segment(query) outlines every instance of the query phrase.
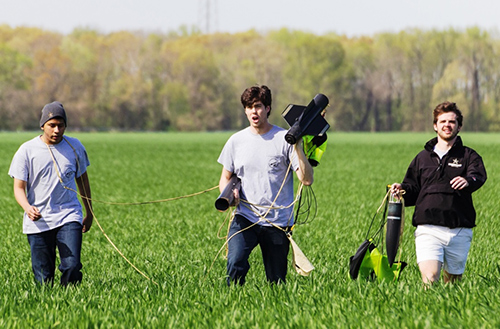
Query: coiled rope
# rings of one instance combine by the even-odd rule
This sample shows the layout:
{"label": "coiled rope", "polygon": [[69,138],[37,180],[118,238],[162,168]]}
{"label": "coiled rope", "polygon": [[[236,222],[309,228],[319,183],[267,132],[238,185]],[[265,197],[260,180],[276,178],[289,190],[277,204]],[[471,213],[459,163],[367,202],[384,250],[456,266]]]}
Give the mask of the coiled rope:
{"label": "coiled rope", "polygon": [[[291,204],[284,206],[274,206],[275,203],[282,191],[291,170],[292,161],[290,161],[284,179],[274,199],[270,205],[260,205],[247,201],[249,200],[240,199],[243,205],[254,213],[259,217],[259,220],[229,236],[227,233],[225,237],[220,236],[221,231],[226,222],[228,217],[230,217],[227,230],[229,234],[229,229],[232,221],[235,215],[235,211],[233,211],[227,216],[225,218],[223,222],[220,226],[217,234],[219,239],[225,239],[225,242],[216,254],[205,276],[205,280],[207,276],[208,276],[221,252],[225,249],[227,254],[228,249],[227,248],[229,241],[235,236],[253,227],[262,221],[266,221],[272,226],[284,232],[289,240],[291,240],[291,236],[294,226],[288,229],[289,225],[284,228],[277,225],[268,219],[267,216],[272,209],[286,209],[294,206],[299,200],[304,185],[300,182],[297,192],[296,198]],[[255,208],[260,208],[267,209],[263,216]],[[293,211],[288,220],[289,224],[293,215]]]}

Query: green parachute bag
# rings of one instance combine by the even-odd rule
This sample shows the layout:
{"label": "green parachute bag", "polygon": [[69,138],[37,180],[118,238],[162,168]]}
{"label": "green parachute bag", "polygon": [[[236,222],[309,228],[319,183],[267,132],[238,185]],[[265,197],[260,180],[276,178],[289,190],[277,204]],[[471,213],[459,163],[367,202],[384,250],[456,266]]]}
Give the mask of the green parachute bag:
{"label": "green parachute bag", "polygon": [[310,163],[314,167],[318,165],[325,151],[326,151],[327,143],[326,144],[327,136],[325,132],[322,136],[317,136],[307,135],[303,136],[304,152]]}
{"label": "green parachute bag", "polygon": [[[400,277],[401,272],[408,264],[401,261],[393,262],[391,267],[387,256],[380,251],[384,249],[383,242],[384,227],[388,224],[386,216],[388,208],[388,203],[389,190],[386,186],[386,194],[380,206],[372,219],[367,233],[363,242],[359,247],[354,255],[349,258],[349,276],[354,280],[360,277],[367,280],[390,281],[397,281]],[[374,226],[375,220],[381,209],[384,209],[378,227]],[[382,247],[379,249],[375,243],[376,240]],[[372,228],[377,230],[372,234]]]}
{"label": "green parachute bag", "polygon": [[371,240],[365,240],[358,249],[355,255],[350,257],[350,264],[349,275],[354,280],[360,277],[366,280],[390,281],[398,281],[401,271],[408,265],[404,262],[396,262],[391,266],[390,266],[386,255],[383,255]]}

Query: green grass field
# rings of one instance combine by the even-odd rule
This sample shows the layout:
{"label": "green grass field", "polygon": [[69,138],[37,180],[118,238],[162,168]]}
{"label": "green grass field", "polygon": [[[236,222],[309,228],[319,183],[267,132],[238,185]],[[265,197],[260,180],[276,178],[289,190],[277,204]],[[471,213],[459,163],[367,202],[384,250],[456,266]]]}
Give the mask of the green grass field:
{"label": "green grass field", "polygon": [[[34,283],[27,240],[22,233],[22,211],[15,201],[12,192],[12,180],[7,174],[12,156],[22,142],[34,137],[38,133],[0,133],[0,194],[1,206],[0,229],[0,328],[110,328],[218,327],[273,328],[496,328],[500,327],[500,237],[495,228],[499,221],[500,135],[462,133],[463,142],[482,154],[489,176],[487,183],[474,196],[478,219],[464,280],[456,285],[439,284],[428,290],[423,290],[415,259],[410,207],[406,212],[406,223],[401,247],[403,260],[409,263],[398,282],[380,282],[352,281],[348,276],[348,261],[364,238],[371,219],[384,197],[386,185],[401,180],[410,161],[433,134],[404,134],[330,133],[327,152],[315,172],[314,188],[319,210],[315,219],[295,228],[294,239],[316,268],[309,277],[300,277],[290,266],[287,285],[272,286],[266,283],[259,248],[251,256],[251,269],[245,286],[228,288],[225,284],[225,259],[217,254],[224,242],[216,236],[227,214],[215,211],[214,202],[219,192],[212,191],[191,198],[149,205],[123,206],[94,203],[96,217],[106,233],[131,262],[159,285],[149,281],[135,271],[110,245],[96,223],[84,237],[82,258],[84,277],[82,284],[74,288],[42,287]],[[230,133],[73,133],[67,135],[79,138],[87,148],[91,163],[88,170],[94,199],[112,202],[136,202],[171,198],[205,190],[217,186],[221,168],[216,159]]]}

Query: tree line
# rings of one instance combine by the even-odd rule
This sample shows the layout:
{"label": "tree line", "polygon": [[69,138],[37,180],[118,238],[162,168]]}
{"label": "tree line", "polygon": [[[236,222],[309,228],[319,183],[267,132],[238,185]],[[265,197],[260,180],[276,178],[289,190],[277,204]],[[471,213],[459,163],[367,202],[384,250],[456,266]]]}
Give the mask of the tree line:
{"label": "tree line", "polygon": [[153,33],[125,31],[105,34],[89,29],[77,29],[66,35],[40,29],[2,25],[0,31],[0,130],[25,130],[38,128],[39,113],[43,105],[55,100],[60,100],[68,111],[68,124],[72,129],[91,130],[209,131],[238,129],[248,125],[238,99],[245,88],[257,84],[267,84],[273,92],[273,109],[270,122],[286,125],[280,114],[289,103],[306,105],[318,93],[326,94],[330,101],[326,117],[333,129],[339,131],[423,131],[432,129],[432,108],[444,100],[455,101],[464,114],[464,129],[471,131],[500,131],[500,41],[493,33],[474,27],[463,30],[426,30],[416,29],[351,38],[333,33],[322,35],[286,29],[263,32],[252,30],[234,34],[223,33],[205,34],[183,27],[168,33]]}

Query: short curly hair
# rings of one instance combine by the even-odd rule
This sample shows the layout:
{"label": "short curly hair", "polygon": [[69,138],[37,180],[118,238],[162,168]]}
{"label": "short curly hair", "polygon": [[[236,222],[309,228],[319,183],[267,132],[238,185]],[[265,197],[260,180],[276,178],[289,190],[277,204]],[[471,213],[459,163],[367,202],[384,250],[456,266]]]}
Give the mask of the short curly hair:
{"label": "short curly hair", "polygon": [[251,107],[255,103],[261,101],[265,107],[269,107],[270,109],[267,116],[269,117],[271,110],[272,99],[271,90],[267,86],[263,85],[259,86],[253,86],[248,88],[242,93],[241,98],[241,102],[244,108]]}
{"label": "short curly hair", "polygon": [[452,112],[456,114],[458,126],[462,128],[463,120],[463,116],[461,112],[458,108],[456,104],[456,103],[451,102],[447,101],[436,106],[436,107],[433,111],[433,118],[434,116],[433,123],[435,124],[437,123],[437,119],[441,114],[449,112]]}

